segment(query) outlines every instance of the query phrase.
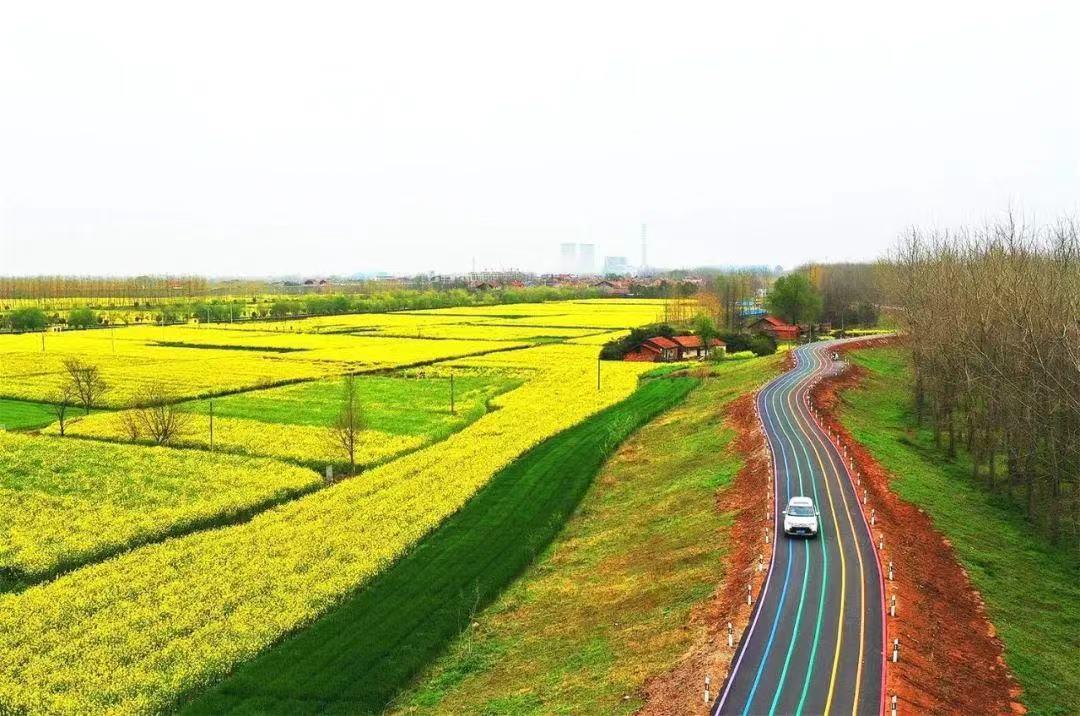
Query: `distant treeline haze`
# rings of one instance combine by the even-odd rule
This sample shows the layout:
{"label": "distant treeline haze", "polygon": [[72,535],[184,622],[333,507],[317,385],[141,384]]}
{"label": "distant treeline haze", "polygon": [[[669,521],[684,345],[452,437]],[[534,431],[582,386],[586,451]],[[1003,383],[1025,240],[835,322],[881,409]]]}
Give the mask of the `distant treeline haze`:
{"label": "distant treeline haze", "polygon": [[972,457],[974,474],[992,490],[1002,492],[1020,504],[1030,520],[1054,540],[1066,542],[1074,551],[1080,549],[1078,480],[1080,476],[1080,244],[1076,222],[1064,221],[1049,227],[1022,226],[1011,221],[953,233],[913,230],[895,252],[890,289],[911,340],[914,374],[914,404],[920,422],[929,422],[939,445],[953,455],[962,445]]}

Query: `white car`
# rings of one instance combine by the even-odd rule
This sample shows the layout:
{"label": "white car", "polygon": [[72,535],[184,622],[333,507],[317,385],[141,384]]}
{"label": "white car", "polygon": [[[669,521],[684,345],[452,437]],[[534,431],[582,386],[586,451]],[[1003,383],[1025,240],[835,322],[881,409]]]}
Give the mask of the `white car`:
{"label": "white car", "polygon": [[787,508],[783,511],[784,519],[784,532],[788,535],[805,535],[811,537],[818,535],[820,513],[814,505],[813,501],[808,497],[800,496],[790,498]]}

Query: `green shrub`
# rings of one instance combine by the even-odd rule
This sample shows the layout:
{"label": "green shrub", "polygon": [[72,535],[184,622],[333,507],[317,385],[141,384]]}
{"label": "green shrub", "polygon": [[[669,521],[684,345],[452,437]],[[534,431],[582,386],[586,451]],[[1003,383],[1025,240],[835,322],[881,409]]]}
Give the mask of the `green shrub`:
{"label": "green shrub", "polygon": [[13,330],[18,331],[42,330],[47,326],[48,320],[44,311],[39,308],[33,307],[26,307],[13,310],[8,315],[6,321],[7,325]]}
{"label": "green shrub", "polygon": [[98,325],[99,321],[96,312],[88,308],[77,308],[70,311],[67,319],[67,323],[70,327],[79,328],[85,328]]}
{"label": "green shrub", "polygon": [[752,337],[750,341],[750,350],[757,356],[773,355],[777,351],[777,343],[775,339],[766,334],[760,334]]}

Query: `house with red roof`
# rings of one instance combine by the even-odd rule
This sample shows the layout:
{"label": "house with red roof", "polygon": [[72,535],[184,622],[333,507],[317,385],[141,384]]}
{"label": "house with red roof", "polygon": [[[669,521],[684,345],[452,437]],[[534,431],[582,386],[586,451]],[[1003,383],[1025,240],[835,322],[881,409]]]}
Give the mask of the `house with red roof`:
{"label": "house with red roof", "polygon": [[771,315],[766,315],[751,323],[748,327],[752,332],[759,333],[765,333],[771,336],[777,341],[794,341],[798,340],[801,330],[798,326],[787,323]]}
{"label": "house with red roof", "polygon": [[[676,336],[671,339],[679,346],[679,360],[701,359],[707,356],[704,343],[700,336],[694,335],[689,335],[685,336]],[[709,349],[708,353],[715,354],[719,351],[721,355],[726,351],[726,345],[723,341],[714,338],[709,340]]]}
{"label": "house with red roof", "polygon": [[679,360],[679,344],[673,340],[662,336],[657,336],[643,341],[639,346],[625,355],[624,360],[630,361],[667,362]]}
{"label": "house with red roof", "polygon": [[[657,336],[644,341],[624,356],[624,360],[631,361],[666,362],[699,359],[706,357],[704,343],[698,335],[668,337]],[[714,353],[718,350],[722,353],[726,351],[726,344],[717,338],[709,340],[710,352]]]}

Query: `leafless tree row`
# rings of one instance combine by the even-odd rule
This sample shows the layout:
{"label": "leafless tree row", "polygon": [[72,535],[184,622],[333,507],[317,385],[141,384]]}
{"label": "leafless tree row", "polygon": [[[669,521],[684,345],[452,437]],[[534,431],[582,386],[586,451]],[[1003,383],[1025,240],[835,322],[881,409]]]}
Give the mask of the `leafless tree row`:
{"label": "leafless tree row", "polygon": [[741,329],[743,324],[742,309],[744,302],[754,298],[760,290],[766,289],[770,284],[770,277],[762,271],[748,270],[734,270],[720,273],[712,278],[702,289],[698,296],[699,310],[710,318],[719,329],[732,331]]}
{"label": "leafless tree row", "polygon": [[805,274],[822,297],[821,321],[831,323],[834,328],[848,328],[856,326],[874,327],[879,318],[881,266],[874,263],[832,263],[828,264],[810,264],[799,267],[797,271]]}
{"label": "leafless tree row", "polygon": [[911,339],[915,381],[914,398],[919,421],[931,425],[938,444],[952,456],[962,447],[971,456],[975,477],[1020,504],[1029,519],[1056,541],[1067,542],[1071,549],[1079,549],[1080,471],[1080,240],[1076,221],[1063,221],[1049,227],[1020,226],[1012,218],[997,224],[951,232],[914,230],[903,239],[893,258],[889,281],[894,303],[902,308],[901,320]]}

